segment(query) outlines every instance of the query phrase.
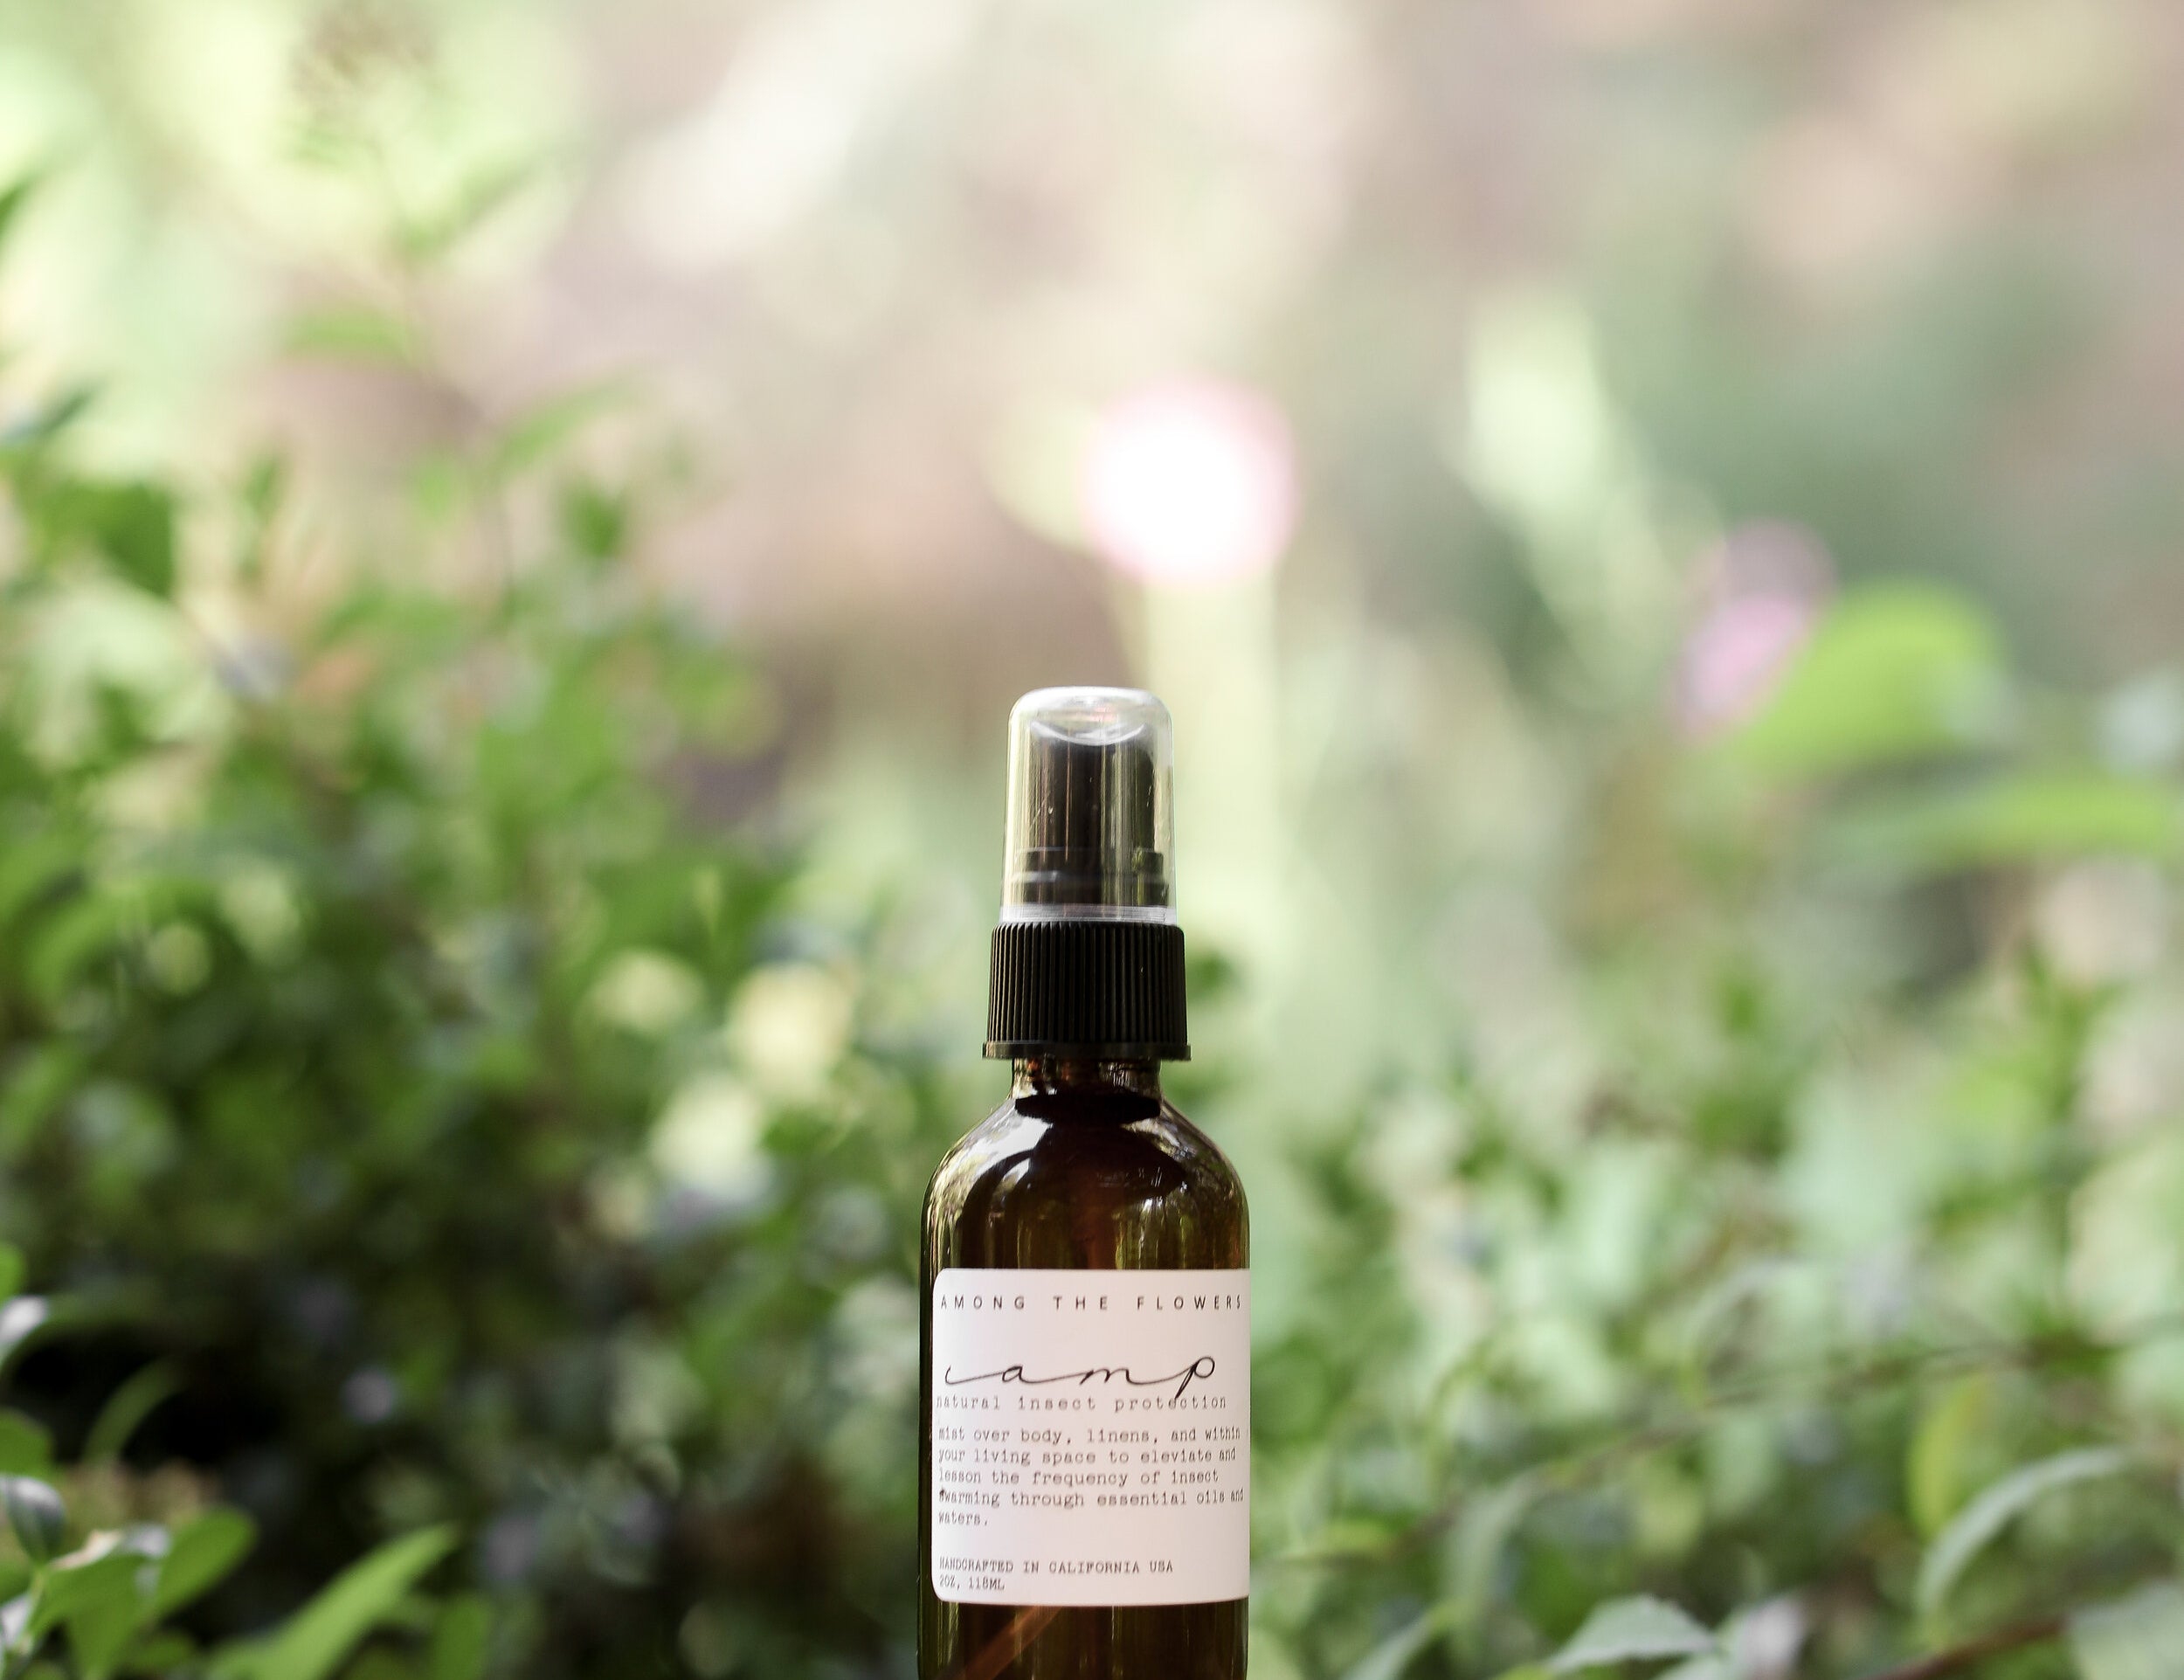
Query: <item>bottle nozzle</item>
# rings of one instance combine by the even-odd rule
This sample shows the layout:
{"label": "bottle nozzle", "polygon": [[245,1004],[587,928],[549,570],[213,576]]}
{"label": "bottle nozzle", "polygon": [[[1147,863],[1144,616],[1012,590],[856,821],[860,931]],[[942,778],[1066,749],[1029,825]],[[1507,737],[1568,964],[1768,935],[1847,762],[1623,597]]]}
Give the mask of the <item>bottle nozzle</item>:
{"label": "bottle nozzle", "polygon": [[1171,722],[1165,704],[1148,692],[1120,688],[1069,688],[1038,690],[1023,697],[1011,712],[1010,789],[1002,913],[1003,923],[1077,918],[1172,922]]}

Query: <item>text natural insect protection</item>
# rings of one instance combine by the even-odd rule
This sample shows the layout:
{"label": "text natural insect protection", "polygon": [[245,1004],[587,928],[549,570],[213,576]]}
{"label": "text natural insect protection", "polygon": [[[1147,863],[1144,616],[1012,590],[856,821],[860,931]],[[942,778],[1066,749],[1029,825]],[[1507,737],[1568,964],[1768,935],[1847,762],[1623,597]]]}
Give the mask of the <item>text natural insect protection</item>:
{"label": "text natural insect protection", "polygon": [[1084,688],[1039,690],[1019,702],[1010,718],[1010,784],[1001,919],[993,937],[987,1054],[1013,1063],[1010,1099],[950,1150],[931,1181],[923,1220],[923,1432],[919,1650],[921,1680],[1240,1680],[1245,1673],[1249,1558],[1249,1294],[1248,1209],[1241,1183],[1220,1151],[1161,1095],[1159,1063],[1187,1056],[1184,937],[1174,914],[1171,719],[1159,700],[1138,690]]}

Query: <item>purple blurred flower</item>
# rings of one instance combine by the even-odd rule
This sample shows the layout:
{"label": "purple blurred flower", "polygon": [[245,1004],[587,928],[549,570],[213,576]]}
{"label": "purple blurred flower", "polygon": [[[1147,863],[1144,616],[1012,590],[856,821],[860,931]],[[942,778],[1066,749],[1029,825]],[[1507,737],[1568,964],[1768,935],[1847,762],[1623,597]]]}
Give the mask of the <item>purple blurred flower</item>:
{"label": "purple blurred flower", "polygon": [[1754,522],[1731,530],[1700,566],[1701,605],[1683,647],[1678,674],[1678,711],[1685,729],[1693,735],[1712,734],[1756,713],[1810,635],[1833,590],[1833,566],[1818,537],[1803,526],[1780,522]]}

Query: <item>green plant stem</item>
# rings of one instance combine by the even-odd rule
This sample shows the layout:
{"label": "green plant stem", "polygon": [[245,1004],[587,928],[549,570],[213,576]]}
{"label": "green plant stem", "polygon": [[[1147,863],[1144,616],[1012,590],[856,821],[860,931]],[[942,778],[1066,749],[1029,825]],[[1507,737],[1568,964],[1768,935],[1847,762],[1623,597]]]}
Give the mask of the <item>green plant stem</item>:
{"label": "green plant stem", "polygon": [[1936,1680],[1963,1672],[1983,1660],[2053,1641],[2062,1634],[2066,1624],[2061,1616],[2054,1616],[1994,1632],[1967,1642],[1870,1676],[1866,1680]]}

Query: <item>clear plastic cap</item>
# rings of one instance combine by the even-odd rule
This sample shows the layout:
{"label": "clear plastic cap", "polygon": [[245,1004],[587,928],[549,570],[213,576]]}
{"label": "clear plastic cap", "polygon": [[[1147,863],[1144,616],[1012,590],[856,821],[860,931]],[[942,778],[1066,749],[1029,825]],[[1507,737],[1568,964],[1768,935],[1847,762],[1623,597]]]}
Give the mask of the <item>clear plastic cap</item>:
{"label": "clear plastic cap", "polygon": [[1165,704],[1148,692],[1109,688],[1060,688],[1033,691],[1017,702],[1010,719],[1010,777],[1001,920],[1005,923],[1073,918],[1173,922],[1172,723]]}

